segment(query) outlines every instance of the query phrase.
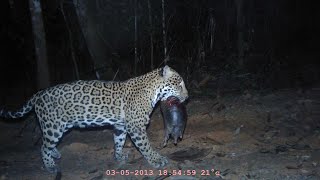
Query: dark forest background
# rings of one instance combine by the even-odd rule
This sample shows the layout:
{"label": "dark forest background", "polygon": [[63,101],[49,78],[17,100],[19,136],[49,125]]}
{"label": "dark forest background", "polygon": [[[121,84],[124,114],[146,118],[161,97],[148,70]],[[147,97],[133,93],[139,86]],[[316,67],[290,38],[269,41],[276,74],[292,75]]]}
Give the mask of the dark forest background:
{"label": "dark forest background", "polygon": [[[1,21],[0,35],[2,46],[0,53],[1,104],[14,106],[23,102],[39,89],[38,80],[42,78],[37,63],[37,55],[35,49],[35,36],[33,32],[31,19],[30,2],[40,2],[45,33],[46,54],[47,58],[49,75],[48,82],[50,86],[60,83],[81,79],[125,80],[163,66],[166,63],[173,67],[184,77],[188,88],[193,95],[209,95],[215,96],[222,92],[233,91],[243,92],[249,89],[262,91],[286,88],[294,88],[301,89],[314,86],[319,80],[319,66],[320,38],[319,11],[317,6],[308,1],[296,0],[270,0],[266,1],[244,0],[144,0],[97,0],[93,1],[85,0],[2,0],[0,5]],[[166,56],[164,52],[165,45],[167,49]],[[165,9],[161,8],[163,2]]]}

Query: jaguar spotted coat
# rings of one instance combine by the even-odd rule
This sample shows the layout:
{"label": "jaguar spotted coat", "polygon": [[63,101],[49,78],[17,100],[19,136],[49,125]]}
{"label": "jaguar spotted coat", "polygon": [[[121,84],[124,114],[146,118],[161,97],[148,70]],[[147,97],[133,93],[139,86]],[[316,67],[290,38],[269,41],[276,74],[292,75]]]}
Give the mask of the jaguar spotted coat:
{"label": "jaguar spotted coat", "polygon": [[128,133],[137,148],[148,162],[154,167],[159,167],[163,166],[168,162],[166,158],[154,151],[149,142],[146,131],[146,126],[149,122],[151,113],[156,103],[160,100],[165,100],[170,96],[176,96],[182,102],[188,98],[188,93],[183,80],[179,74],[168,66],[163,68],[157,69],[139,77],[133,78],[123,82],[111,82],[94,80],[90,81],[79,81],[58,85],[38,92],[18,111],[12,112],[1,110],[0,115],[9,118],[18,118],[23,116],[34,108],[36,114],[43,134],[43,143],[41,149],[43,162],[47,170],[51,172],[56,172],[60,170],[56,165],[53,158],[60,158],[61,156],[56,147],[60,139],[64,133],[73,127],[78,127],[83,128],[91,126],[97,126],[112,125],[114,128],[114,138],[115,158],[120,161],[124,160],[128,157],[122,150]]}

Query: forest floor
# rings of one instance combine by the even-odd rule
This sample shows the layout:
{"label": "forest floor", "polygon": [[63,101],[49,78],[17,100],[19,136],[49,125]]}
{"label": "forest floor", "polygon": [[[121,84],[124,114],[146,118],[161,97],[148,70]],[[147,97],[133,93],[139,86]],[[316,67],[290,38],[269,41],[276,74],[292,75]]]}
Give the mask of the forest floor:
{"label": "forest floor", "polygon": [[[303,91],[291,89],[265,92],[247,91],[243,93],[225,93],[218,99],[214,97],[191,97],[187,105],[188,120],[183,139],[176,147],[171,140],[165,148],[161,146],[163,139],[163,121],[158,107],[154,112],[148,130],[151,145],[160,153],[170,158],[169,164],[163,169],[153,169],[139,153],[128,138],[125,147],[125,151],[129,152],[129,161],[125,164],[121,165],[113,159],[113,144],[112,131],[108,129],[91,130],[73,130],[65,135],[58,147],[62,155],[61,159],[56,161],[62,169],[62,179],[86,179],[90,180],[111,179],[242,179],[320,179],[320,88],[311,88]],[[49,173],[44,170],[40,154],[41,141],[37,142],[40,136],[40,132],[32,114],[23,121],[12,123],[0,122],[0,180],[11,179],[36,180],[55,179],[55,175]],[[122,175],[126,169],[134,173],[128,176]],[[114,171],[120,172],[114,176],[108,174]],[[166,172],[172,172],[171,176],[166,176]],[[20,130],[25,126],[24,131]]]}

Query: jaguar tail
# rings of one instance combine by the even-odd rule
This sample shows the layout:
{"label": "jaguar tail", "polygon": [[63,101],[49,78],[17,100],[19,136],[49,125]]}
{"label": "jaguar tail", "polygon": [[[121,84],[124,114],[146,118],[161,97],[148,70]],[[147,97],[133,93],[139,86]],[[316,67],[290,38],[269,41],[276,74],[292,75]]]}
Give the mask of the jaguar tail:
{"label": "jaguar tail", "polygon": [[23,107],[16,111],[8,111],[2,108],[0,108],[0,117],[9,118],[20,118],[27,114],[28,113],[32,110],[34,106],[38,96],[40,92],[39,92],[35,94],[23,105]]}

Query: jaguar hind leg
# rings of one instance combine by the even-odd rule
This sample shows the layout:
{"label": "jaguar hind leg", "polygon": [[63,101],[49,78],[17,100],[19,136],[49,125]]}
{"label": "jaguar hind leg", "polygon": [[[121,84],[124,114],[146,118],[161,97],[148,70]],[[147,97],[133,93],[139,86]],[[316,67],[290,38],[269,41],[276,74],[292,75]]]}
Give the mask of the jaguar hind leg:
{"label": "jaguar hind leg", "polygon": [[61,154],[56,147],[52,149],[51,152],[51,156],[56,159],[60,159],[61,158]]}
{"label": "jaguar hind leg", "polygon": [[51,173],[55,173],[60,171],[59,167],[57,166],[56,165],[53,158],[51,154],[51,150],[47,146],[43,144],[41,148],[42,159],[45,167],[47,171],[49,171]]}
{"label": "jaguar hind leg", "polygon": [[59,167],[55,164],[54,158],[60,158],[61,156],[59,152],[56,147],[58,143],[60,138],[62,137],[64,130],[65,129],[59,130],[57,129],[59,128],[48,128],[42,127],[43,135],[43,144],[41,148],[42,159],[45,167],[50,173],[55,173],[60,171]]}
{"label": "jaguar hind leg", "polygon": [[121,161],[127,160],[128,156],[128,154],[123,152],[123,147],[125,143],[126,139],[127,133],[125,125],[114,125],[114,134],[113,132],[114,140],[114,156],[116,160]]}

